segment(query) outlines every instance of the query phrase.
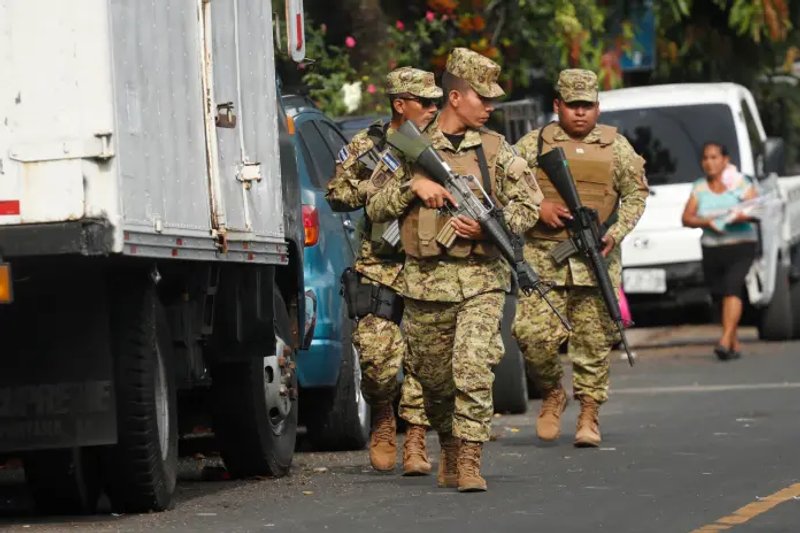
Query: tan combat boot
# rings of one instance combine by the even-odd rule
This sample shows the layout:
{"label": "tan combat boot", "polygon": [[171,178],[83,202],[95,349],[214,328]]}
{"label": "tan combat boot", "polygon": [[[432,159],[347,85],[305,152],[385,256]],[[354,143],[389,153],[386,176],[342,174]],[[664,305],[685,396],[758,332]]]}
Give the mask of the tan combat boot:
{"label": "tan combat boot", "polygon": [[373,468],[378,471],[385,472],[392,471],[395,467],[397,455],[396,430],[396,421],[392,405],[388,404],[378,409],[374,414],[369,449],[370,462]]}
{"label": "tan combat boot", "polygon": [[473,492],[486,491],[487,487],[486,480],[480,475],[482,442],[462,441],[458,457],[458,492]]}
{"label": "tan combat boot", "polygon": [[554,388],[544,391],[544,395],[536,425],[536,430],[538,438],[545,441],[554,441],[560,436],[560,418],[566,407],[567,403],[567,397],[563,387],[559,384]]}
{"label": "tan combat boot", "polygon": [[426,452],[426,434],[427,428],[421,425],[409,424],[406,431],[403,454],[403,476],[413,476],[428,475],[432,468]]}
{"label": "tan combat boot", "polygon": [[445,435],[439,434],[440,449],[441,448],[437,478],[437,485],[441,488],[454,488],[458,487],[458,460],[461,440],[449,434]]}
{"label": "tan combat boot", "polygon": [[599,428],[598,414],[600,404],[593,399],[587,396],[580,396],[581,409],[578,419],[574,445],[577,447],[598,447],[601,442],[601,436]]}

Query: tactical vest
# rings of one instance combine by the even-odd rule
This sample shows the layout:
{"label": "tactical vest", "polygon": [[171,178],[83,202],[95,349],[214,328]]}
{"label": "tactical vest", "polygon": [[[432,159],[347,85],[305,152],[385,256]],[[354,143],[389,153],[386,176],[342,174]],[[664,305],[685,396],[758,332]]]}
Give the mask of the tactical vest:
{"label": "tactical vest", "polygon": [[[613,185],[613,150],[612,145],[616,137],[617,128],[609,126],[599,125],[600,139],[598,143],[587,143],[572,140],[558,141],[553,140],[555,128],[545,126],[540,132],[540,140],[539,144],[541,155],[559,146],[563,148],[575,181],[577,191],[584,206],[597,210],[600,222],[604,222],[611,216],[618,204],[619,196]],[[540,221],[528,233],[529,237],[558,241],[566,240],[569,236],[567,230],[550,228]],[[541,168],[537,168],[536,178],[546,200],[564,201]]]}
{"label": "tactical vest", "polygon": [[[435,239],[441,230],[450,224],[451,216],[439,210],[425,207],[418,200],[415,205],[401,220],[401,240],[405,254],[418,258],[429,258],[444,256],[463,258],[473,255],[489,257],[497,257],[499,253],[495,246],[490,243],[470,240],[457,237],[451,247],[445,248]],[[437,151],[455,174],[475,176],[482,187],[486,189],[477,150],[473,148],[454,153],[446,150]],[[489,189],[486,191],[497,206],[502,208],[494,193],[494,186],[496,162],[503,137],[491,131],[480,131],[480,137],[487,164]],[[413,177],[428,177],[421,169],[415,167]],[[484,198],[477,185],[470,186],[479,198]]]}

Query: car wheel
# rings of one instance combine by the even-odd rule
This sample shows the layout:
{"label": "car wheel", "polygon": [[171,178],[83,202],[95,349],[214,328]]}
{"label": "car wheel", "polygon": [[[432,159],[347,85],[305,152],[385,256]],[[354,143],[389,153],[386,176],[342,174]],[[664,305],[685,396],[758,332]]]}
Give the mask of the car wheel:
{"label": "car wheel", "polygon": [[501,332],[505,349],[504,355],[500,362],[494,369],[495,378],[493,388],[494,410],[498,412],[517,414],[526,413],[528,406],[528,383],[523,356],[519,347],[511,332],[513,322],[515,314],[516,297],[512,295],[507,295],[501,325]]}
{"label": "car wheel", "polygon": [[342,358],[339,373],[335,387],[328,389],[309,389],[303,393],[309,395],[308,399],[309,412],[306,425],[308,438],[314,448],[320,450],[359,450],[364,448],[368,442],[370,431],[370,409],[361,391],[361,373],[359,351],[352,341],[353,321],[344,316],[345,325],[342,346]]}

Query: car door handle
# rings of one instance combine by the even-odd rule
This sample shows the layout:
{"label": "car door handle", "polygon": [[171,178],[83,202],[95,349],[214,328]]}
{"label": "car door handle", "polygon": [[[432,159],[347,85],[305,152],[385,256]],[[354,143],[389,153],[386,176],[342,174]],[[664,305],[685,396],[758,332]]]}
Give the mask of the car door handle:
{"label": "car door handle", "polygon": [[352,232],[356,230],[355,226],[352,221],[353,220],[347,219],[343,220],[343,225],[347,231]]}

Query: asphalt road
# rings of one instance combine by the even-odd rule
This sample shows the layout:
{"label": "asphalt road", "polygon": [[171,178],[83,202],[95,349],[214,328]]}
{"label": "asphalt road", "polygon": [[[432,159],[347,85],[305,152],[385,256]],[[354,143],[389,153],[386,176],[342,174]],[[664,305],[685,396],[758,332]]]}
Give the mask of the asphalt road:
{"label": "asphalt road", "polygon": [[[489,484],[488,493],[466,494],[436,488],[434,477],[412,478],[372,473],[365,453],[297,453],[291,476],[279,480],[201,481],[203,467],[215,464],[213,460],[184,460],[175,510],[156,514],[78,518],[26,516],[26,501],[19,469],[8,468],[0,479],[0,528],[24,531],[53,530],[130,531],[345,531],[464,531],[655,532],[728,531],[787,532],[800,531],[800,463],[798,422],[800,417],[800,343],[746,343],[744,359],[723,363],[712,357],[713,328],[691,328],[632,331],[638,357],[634,369],[615,356],[612,377],[612,400],[600,410],[604,441],[601,449],[575,449],[571,444],[577,410],[576,401],[566,411],[563,436],[557,443],[546,445],[536,441],[533,422],[539,402],[531,402],[529,414],[495,417],[495,440],[486,446],[484,472]],[[430,450],[438,457],[434,437],[429,433]]]}

